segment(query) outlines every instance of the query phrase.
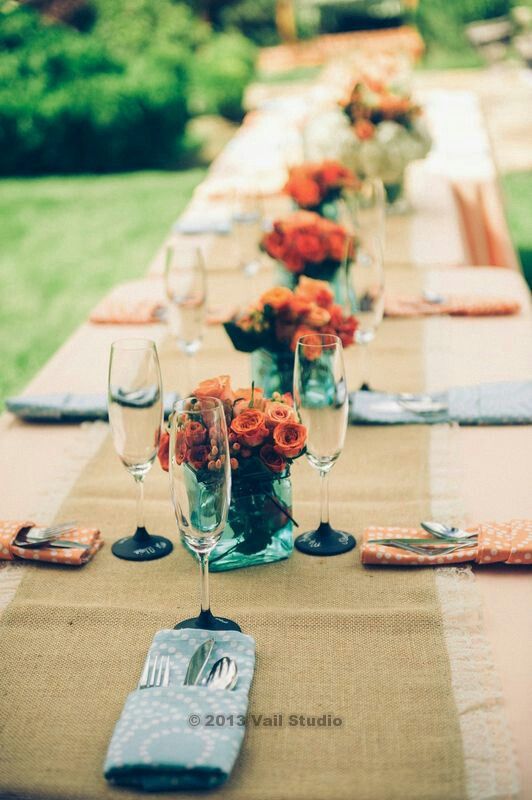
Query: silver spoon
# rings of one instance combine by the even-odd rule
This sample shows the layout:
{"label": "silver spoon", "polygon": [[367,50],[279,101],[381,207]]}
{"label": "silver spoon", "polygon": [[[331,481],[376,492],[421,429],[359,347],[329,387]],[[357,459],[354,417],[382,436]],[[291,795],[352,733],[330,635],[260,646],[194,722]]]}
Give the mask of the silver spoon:
{"label": "silver spoon", "polygon": [[213,689],[233,689],[236,684],[238,676],[238,670],[236,661],[225,655],[217,661],[213,666],[206,680],[206,686]]}
{"label": "silver spoon", "polygon": [[430,304],[440,305],[444,303],[446,299],[443,295],[433,290],[425,289],[422,295],[424,301]]}
{"label": "silver spoon", "polygon": [[477,538],[476,534],[464,530],[453,526],[447,526],[441,523],[432,521],[430,522],[421,522],[421,527],[427,532],[438,538],[449,540],[472,540]]}

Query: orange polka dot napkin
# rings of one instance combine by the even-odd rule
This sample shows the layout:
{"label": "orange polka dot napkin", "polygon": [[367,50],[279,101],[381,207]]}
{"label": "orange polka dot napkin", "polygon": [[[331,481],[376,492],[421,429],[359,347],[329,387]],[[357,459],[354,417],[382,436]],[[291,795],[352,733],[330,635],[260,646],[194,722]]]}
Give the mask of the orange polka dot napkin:
{"label": "orange polka dot napkin", "polygon": [[431,303],[424,299],[422,295],[415,296],[387,295],[385,301],[385,316],[390,317],[409,317],[439,315],[458,316],[496,316],[517,314],[522,309],[517,301],[502,298],[455,296],[446,297],[442,303]]}
{"label": "orange polka dot napkin", "polygon": [[445,555],[436,553],[428,555],[420,555],[389,545],[382,545],[371,541],[382,539],[419,539],[422,545],[424,540],[435,538],[423,530],[415,528],[385,527],[369,527],[364,531],[361,547],[361,560],[363,564],[374,564],[398,566],[419,566],[452,564],[466,562],[475,562],[479,564],[487,564],[500,563],[532,566],[532,520],[513,520],[506,523],[487,522],[466,528],[467,532],[477,534],[477,542],[463,547]]}
{"label": "orange polka dot napkin", "polygon": [[17,557],[27,560],[56,563],[64,565],[79,566],[89,561],[104,544],[99,530],[87,528],[75,528],[56,537],[57,540],[75,541],[88,547],[72,548],[55,548],[50,544],[31,548],[18,546],[13,543],[23,529],[35,527],[36,523],[29,521],[0,521],[0,560],[13,560]]}

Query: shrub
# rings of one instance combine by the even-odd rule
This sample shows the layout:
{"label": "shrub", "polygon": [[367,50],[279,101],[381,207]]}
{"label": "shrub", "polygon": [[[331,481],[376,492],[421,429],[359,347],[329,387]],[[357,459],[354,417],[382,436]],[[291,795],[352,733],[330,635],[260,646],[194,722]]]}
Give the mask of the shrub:
{"label": "shrub", "polygon": [[261,46],[275,45],[279,42],[275,19],[276,0],[238,0],[227,5],[223,5],[219,13],[219,23],[225,28],[239,30],[247,37]]}
{"label": "shrub", "polygon": [[253,74],[256,54],[256,49],[250,41],[240,34],[236,32],[215,34],[210,41],[197,51],[190,70],[191,90],[190,106],[193,113],[217,113],[237,121],[242,115],[242,102],[244,91]]}
{"label": "shrub", "polygon": [[121,170],[175,166],[185,147],[185,129],[191,109],[196,113],[222,113],[234,119],[240,117],[243,91],[253,72],[254,47],[240,34],[213,34],[208,25],[197,19],[187,5],[169,0],[121,0],[111,3],[106,0],[94,0],[95,20],[91,30],[83,34],[66,25],[44,22],[34,10],[24,6],[0,8],[0,174],[31,174]]}
{"label": "shrub", "polygon": [[467,45],[463,26],[470,22],[508,14],[511,9],[512,0],[420,0],[416,13],[416,21],[423,37],[428,43],[435,42],[445,45],[448,49],[460,49]]}

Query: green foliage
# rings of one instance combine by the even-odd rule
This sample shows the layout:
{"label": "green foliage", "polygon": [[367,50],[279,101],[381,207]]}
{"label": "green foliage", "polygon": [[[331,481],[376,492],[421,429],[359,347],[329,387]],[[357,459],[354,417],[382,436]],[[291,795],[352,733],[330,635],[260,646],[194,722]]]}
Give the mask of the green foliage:
{"label": "green foliage", "polygon": [[439,43],[451,52],[469,48],[463,26],[474,21],[491,18],[508,14],[513,4],[511,0],[419,0],[415,20],[425,41],[430,48],[431,43]]}
{"label": "green foliage", "polygon": [[523,271],[530,287],[532,288],[532,228],[530,224],[530,220],[532,209],[532,171],[511,173],[502,177],[502,185],[508,223],[512,240],[518,252],[523,267]]}
{"label": "green foliage", "polygon": [[243,89],[253,74],[255,51],[253,45],[239,34],[213,34],[208,25],[197,18],[186,4],[167,0],[118,0],[94,0],[94,25],[84,34],[66,25],[46,22],[31,8],[0,2],[0,175],[115,171],[144,168],[174,168],[187,149],[185,130],[190,113],[222,113],[233,119],[241,117]]}
{"label": "green foliage", "polygon": [[250,39],[262,46],[274,45],[280,42],[276,27],[275,18],[275,0],[237,0],[234,2],[223,5],[219,13],[220,24],[226,29],[237,29]]}
{"label": "green foliage", "polygon": [[244,91],[253,74],[256,54],[256,48],[250,41],[240,34],[235,32],[216,34],[196,52],[190,75],[191,83],[191,108],[194,113],[218,113],[232,120],[239,120],[242,116],[242,102]]}
{"label": "green foliage", "polygon": [[205,176],[203,168],[178,172],[146,172],[117,175],[1,180],[0,187],[0,338],[2,344],[2,368],[0,372],[0,410],[5,396],[19,391],[76,328],[101,297],[118,282],[143,276],[150,261],[172,223],[186,205],[195,187]]}

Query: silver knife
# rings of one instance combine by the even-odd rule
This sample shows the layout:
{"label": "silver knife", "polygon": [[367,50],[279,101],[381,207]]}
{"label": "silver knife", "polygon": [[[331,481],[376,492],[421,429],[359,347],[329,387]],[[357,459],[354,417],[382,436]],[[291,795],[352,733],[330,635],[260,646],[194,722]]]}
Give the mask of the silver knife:
{"label": "silver knife", "polygon": [[184,682],[184,685],[197,685],[201,679],[215,643],[214,639],[208,639],[196,649],[191,658],[189,663]]}

